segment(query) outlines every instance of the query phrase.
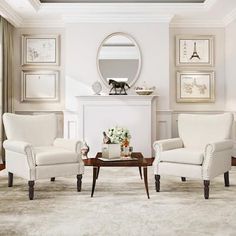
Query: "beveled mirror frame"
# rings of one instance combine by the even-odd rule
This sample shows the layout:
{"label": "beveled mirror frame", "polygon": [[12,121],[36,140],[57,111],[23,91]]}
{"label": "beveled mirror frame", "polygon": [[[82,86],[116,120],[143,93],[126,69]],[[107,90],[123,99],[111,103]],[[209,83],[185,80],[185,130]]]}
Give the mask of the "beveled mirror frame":
{"label": "beveled mirror frame", "polygon": [[110,88],[110,87],[107,81],[103,77],[99,67],[99,57],[100,51],[103,45],[106,41],[112,37],[117,35],[121,35],[126,37],[132,41],[137,48],[138,50],[139,59],[139,63],[137,71],[134,78],[130,84],[129,82],[129,86],[132,87],[135,83],[140,75],[142,62],[141,51],[139,46],[134,38],[128,34],[123,32],[114,32],[107,36],[101,43],[98,49],[97,54],[96,60],[97,68],[99,75],[103,83],[106,87]]}

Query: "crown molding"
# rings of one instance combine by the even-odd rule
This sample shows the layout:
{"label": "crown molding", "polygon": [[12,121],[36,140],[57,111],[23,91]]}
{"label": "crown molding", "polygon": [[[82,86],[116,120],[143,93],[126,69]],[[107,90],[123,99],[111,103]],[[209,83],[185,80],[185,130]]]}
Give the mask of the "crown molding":
{"label": "crown molding", "polygon": [[219,0],[206,0],[204,3],[204,7],[206,10],[210,10]]}
{"label": "crown molding", "polygon": [[[23,25],[20,27],[62,27],[69,23],[134,23],[157,23],[169,23],[172,19],[174,15],[172,14],[165,14],[165,9],[164,9],[156,4],[144,4],[120,3],[114,4],[108,3],[96,4],[92,3],[80,4],[67,4],[63,3],[57,4],[48,4],[46,3],[41,5],[40,11],[45,12],[55,11],[53,13],[58,13],[58,17],[55,17],[55,19],[47,19],[47,22],[43,20],[39,19],[29,19],[23,22]],[[167,4],[161,4],[169,8],[171,7]],[[184,6],[189,5],[190,4],[183,4]]]}
{"label": "crown molding", "polygon": [[206,0],[207,1],[204,3],[124,3],[72,3],[41,3],[41,7],[42,9],[53,10],[75,10],[75,11],[83,9],[86,10],[103,9],[108,8],[116,10],[119,9],[126,9],[135,11],[137,9],[163,10],[168,9],[178,9],[183,10],[187,9],[191,11],[194,7],[194,11],[200,9],[198,10],[203,10],[203,8],[207,8],[209,4],[209,2],[207,5],[207,2],[211,1],[215,2],[219,0]]}
{"label": "crown molding", "polygon": [[65,22],[60,18],[61,19],[58,18],[54,19],[24,19],[22,23],[18,28],[61,28],[65,27]]}
{"label": "crown molding", "polygon": [[235,20],[236,18],[236,8],[234,9],[230,12],[230,13],[225,16],[223,20],[225,27]]}
{"label": "crown molding", "polygon": [[28,0],[29,2],[35,10],[36,12],[39,11],[40,7],[41,9],[42,2],[41,4],[40,0]]}
{"label": "crown molding", "polygon": [[65,15],[63,16],[63,20],[66,24],[69,23],[86,23],[84,22],[93,23],[153,23],[151,22],[158,23],[169,23],[173,17],[173,15],[160,15],[143,13],[127,14],[120,13],[100,14],[92,14],[86,13],[88,14],[83,14],[75,15],[71,14]]}
{"label": "crown molding", "polygon": [[18,14],[7,4],[5,0],[0,0],[0,11],[4,17],[10,21],[15,27],[63,27],[69,23],[86,23],[84,22],[93,23],[139,23],[170,23],[170,28],[187,27],[224,27],[235,19],[236,19],[236,9],[230,12],[222,21],[220,20],[211,21],[207,20],[183,20],[173,19],[174,13],[178,14],[178,12],[185,11],[191,12],[192,11],[207,11],[216,4],[219,0],[207,0],[203,3],[195,4],[197,3],[184,3],[180,4],[175,3],[171,4],[167,3],[151,3],[147,4],[143,3],[72,3],[69,4],[65,3],[41,3],[40,0],[27,0],[36,12],[54,12],[54,17],[44,19],[40,18],[23,18]]}
{"label": "crown molding", "polygon": [[170,24],[170,28],[224,28],[225,26],[224,22],[220,20],[173,20]]}
{"label": "crown molding", "polygon": [[4,1],[6,0],[1,0],[0,3],[0,14],[13,25],[16,27],[18,27],[22,25],[23,21],[23,20],[8,4]]}

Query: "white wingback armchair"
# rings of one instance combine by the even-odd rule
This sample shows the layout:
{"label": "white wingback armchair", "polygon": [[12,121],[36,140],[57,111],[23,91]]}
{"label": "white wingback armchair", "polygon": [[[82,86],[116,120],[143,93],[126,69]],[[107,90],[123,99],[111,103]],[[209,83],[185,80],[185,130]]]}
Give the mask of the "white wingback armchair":
{"label": "white wingback armchair", "polygon": [[229,174],[228,172],[231,168],[231,154],[233,145],[233,141],[230,138],[233,120],[233,115],[229,113],[217,115],[202,115],[180,114],[178,118],[178,122],[179,138],[156,141],[153,145],[155,152],[155,159],[153,163],[154,169],[156,187],[156,191],[160,192],[160,175],[172,175],[181,177],[182,181],[186,181],[186,177],[193,178],[202,179],[204,183],[204,195],[205,199],[209,199],[209,188],[210,180],[219,175],[224,173],[225,186],[229,186]]}
{"label": "white wingback armchair", "polygon": [[84,171],[84,164],[80,154],[81,142],[76,140],[67,140],[60,138],[56,138],[57,132],[57,120],[55,114],[41,115],[19,115],[8,113],[3,114],[3,121],[7,138],[7,140],[3,143],[6,153],[6,168],[8,172],[8,186],[12,188],[13,182],[13,173],[28,180],[29,190],[29,199],[32,200],[34,196],[34,182],[39,179],[46,178],[51,178],[51,182],[55,180],[55,177],[73,175],[77,175],[77,191],[81,191],[82,175]]}

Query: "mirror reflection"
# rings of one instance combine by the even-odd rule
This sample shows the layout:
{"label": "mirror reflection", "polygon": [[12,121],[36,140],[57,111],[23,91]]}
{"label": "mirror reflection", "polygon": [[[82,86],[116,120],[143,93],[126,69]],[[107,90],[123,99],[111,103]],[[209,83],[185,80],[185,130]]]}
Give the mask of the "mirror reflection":
{"label": "mirror reflection", "polygon": [[103,80],[107,86],[110,80],[114,80],[120,82],[126,82],[131,87],[137,79],[140,71],[141,60],[140,51],[138,46],[134,40],[128,35],[121,33],[114,33],[106,38],[101,45],[99,49],[97,61],[98,65],[98,70]]}

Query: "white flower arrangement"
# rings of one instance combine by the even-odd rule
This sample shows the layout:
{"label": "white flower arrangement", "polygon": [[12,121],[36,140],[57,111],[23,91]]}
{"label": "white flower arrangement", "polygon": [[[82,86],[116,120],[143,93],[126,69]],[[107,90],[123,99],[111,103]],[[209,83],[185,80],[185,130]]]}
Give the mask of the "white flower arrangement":
{"label": "white flower arrangement", "polygon": [[125,139],[129,140],[128,141],[132,138],[131,137],[129,130],[126,128],[115,126],[117,127],[110,128],[108,131],[108,136],[111,140],[111,143],[116,144],[121,144],[121,146]]}

